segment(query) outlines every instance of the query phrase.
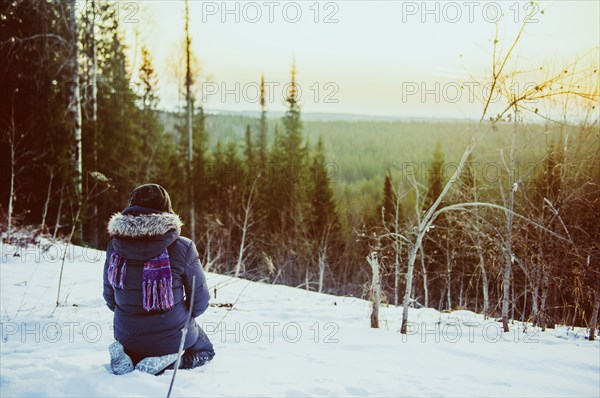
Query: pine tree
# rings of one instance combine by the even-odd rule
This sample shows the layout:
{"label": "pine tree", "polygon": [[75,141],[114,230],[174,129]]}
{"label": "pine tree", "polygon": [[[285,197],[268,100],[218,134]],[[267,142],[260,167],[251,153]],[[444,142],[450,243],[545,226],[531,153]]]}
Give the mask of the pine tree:
{"label": "pine tree", "polygon": [[146,45],[143,45],[141,50],[142,62],[140,67],[138,76],[141,82],[141,104],[143,110],[155,110],[158,102],[157,88],[158,84],[158,78],[155,71],[151,57],[151,55]]}
{"label": "pine tree", "polygon": [[260,93],[260,104],[261,112],[259,133],[258,137],[257,146],[257,153],[259,170],[263,175],[267,166],[267,158],[268,154],[267,141],[268,129],[266,111],[266,99],[264,79],[264,75],[261,74]]}
{"label": "pine tree", "polygon": [[206,171],[207,168],[210,168],[207,157],[207,151],[209,134],[206,128],[206,116],[203,107],[199,106],[194,110],[192,135],[193,145],[193,176],[192,181],[195,198],[194,205],[195,207],[196,219],[205,221],[209,211],[208,190]]}
{"label": "pine tree", "polygon": [[326,268],[335,269],[341,244],[341,233],[334,195],[330,185],[330,178],[326,161],[322,137],[319,137],[310,168],[310,185],[309,200],[310,206],[309,229],[313,247],[312,251],[316,258],[318,281],[318,292],[322,291],[324,286]]}
{"label": "pine tree", "polygon": [[311,212],[311,217],[310,221],[312,234],[315,239],[319,241],[325,238],[327,234],[331,234],[334,229],[339,229],[339,224],[337,215],[334,195],[330,185],[329,175],[326,163],[322,138],[319,137],[311,167],[312,190],[310,194]]}
{"label": "pine tree", "polygon": [[144,166],[139,170],[144,172],[143,176],[139,176],[138,180],[149,182],[156,178],[158,173],[156,166],[157,158],[164,155],[161,150],[162,126],[159,121],[156,110],[158,102],[158,96],[157,91],[158,81],[149,50],[144,44],[141,51],[142,61],[138,74],[141,84],[141,94],[140,98],[142,117],[141,123],[143,143],[143,152],[146,158]]}
{"label": "pine tree", "polygon": [[299,218],[297,212],[302,210],[304,199],[303,195],[306,184],[306,146],[303,145],[302,125],[296,78],[296,67],[293,63],[291,73],[291,80],[287,98],[288,109],[283,119],[284,133],[282,138],[284,161],[280,164],[274,166],[282,168],[282,190],[276,193],[280,198],[280,207],[284,213],[285,224],[289,226],[293,218]]}
{"label": "pine tree", "polygon": [[383,222],[385,226],[389,226],[394,224],[396,215],[396,196],[393,190],[391,176],[390,171],[388,168],[386,175],[384,183],[384,193],[383,202],[381,206],[378,210],[377,218],[381,220],[383,212]]}
{"label": "pine tree", "polygon": [[277,232],[281,232],[283,225],[283,219],[284,213],[282,209],[283,204],[281,194],[287,188],[285,172],[283,170],[286,158],[285,151],[284,140],[277,124],[274,130],[274,137],[269,156],[269,166],[266,170],[263,184],[267,188],[263,204],[267,222],[266,229],[269,233]]}
{"label": "pine tree", "polygon": [[142,177],[138,175],[139,169],[145,165],[146,156],[143,145],[145,131],[143,127],[143,114],[138,107],[139,99],[130,84],[130,79],[123,41],[121,36],[117,11],[113,8],[106,8],[106,14],[102,18],[105,23],[101,28],[97,43],[99,56],[98,65],[102,83],[98,88],[98,118],[101,122],[98,126],[98,171],[108,177],[113,183],[114,189],[109,195],[105,195],[99,198],[99,219],[104,220],[116,211],[121,210],[123,204],[127,203],[129,193],[134,186],[142,182]]}

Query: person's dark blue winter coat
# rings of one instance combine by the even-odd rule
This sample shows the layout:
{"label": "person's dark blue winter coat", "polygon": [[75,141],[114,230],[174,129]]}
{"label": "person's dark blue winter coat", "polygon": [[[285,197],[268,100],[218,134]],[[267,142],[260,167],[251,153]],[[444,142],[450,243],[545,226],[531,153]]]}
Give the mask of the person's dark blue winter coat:
{"label": "person's dark blue winter coat", "polygon": [[[130,206],[121,213],[114,214],[108,223],[108,231],[111,237],[107,250],[107,259],[104,269],[104,298],[108,306],[114,313],[114,336],[122,345],[134,361],[151,356],[160,356],[177,352],[181,341],[181,331],[185,324],[191,297],[192,280],[195,275],[195,290],[192,314],[184,344],[185,350],[197,344],[198,336],[204,336],[212,351],[212,346],[193,318],[203,314],[208,307],[209,293],[199,259],[197,249],[192,241],[180,235],[182,222],[176,214],[137,206]],[[166,247],[169,255],[173,281],[174,307],[167,311],[145,311],[142,302],[142,273],[145,260],[159,255]],[[115,288],[108,282],[108,260],[113,251],[127,260],[127,270],[123,289]]]}

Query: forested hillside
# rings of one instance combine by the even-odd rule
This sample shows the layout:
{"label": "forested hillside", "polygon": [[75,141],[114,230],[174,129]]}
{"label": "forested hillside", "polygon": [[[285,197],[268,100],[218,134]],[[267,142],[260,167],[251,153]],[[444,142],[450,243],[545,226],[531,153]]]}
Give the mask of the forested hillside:
{"label": "forested hillside", "polygon": [[[343,295],[351,295],[398,304],[426,306],[444,309],[464,308],[497,317],[526,320],[543,326],[561,323],[588,326],[600,303],[600,140],[598,120],[598,64],[563,70],[516,99],[504,92],[507,109],[491,116],[483,102],[483,121],[304,121],[296,90],[296,65],[290,65],[290,88],[283,117],[270,117],[263,92],[257,107],[260,117],[205,113],[191,90],[196,78],[188,63],[184,92],[188,106],[178,114],[158,110],[160,76],[156,73],[151,52],[144,45],[139,49],[140,65],[134,76],[127,59],[115,9],[103,2],[76,9],[76,1],[2,2],[0,130],[4,141],[0,150],[0,210],[7,241],[14,227],[32,226],[49,236],[103,249],[107,243],[106,224],[110,216],[127,205],[129,193],[136,185],[151,181],[165,186],[185,224],[184,233],[196,240],[204,270]],[[565,87],[555,99],[566,111],[575,105],[590,116],[586,119],[530,118],[539,111],[524,100],[543,100],[553,85]],[[381,273],[381,295],[372,293],[373,270]],[[581,81],[592,81],[589,91],[582,94]],[[499,72],[489,79],[497,83],[502,76]]]}

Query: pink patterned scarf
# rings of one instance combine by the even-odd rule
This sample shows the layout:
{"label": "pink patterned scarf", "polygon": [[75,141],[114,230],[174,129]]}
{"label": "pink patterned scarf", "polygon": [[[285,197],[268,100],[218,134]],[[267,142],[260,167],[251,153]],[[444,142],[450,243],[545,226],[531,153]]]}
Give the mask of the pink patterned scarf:
{"label": "pink patterned scarf", "polygon": [[[170,263],[170,259],[166,248],[157,256],[149,259],[144,262],[142,274],[142,294],[143,308],[147,311],[154,311],[152,310],[165,311],[170,310],[174,305],[174,299],[172,285],[172,273]],[[121,257],[115,252],[110,254],[108,270],[108,279],[110,283],[114,288],[123,289],[126,272],[126,259]]]}

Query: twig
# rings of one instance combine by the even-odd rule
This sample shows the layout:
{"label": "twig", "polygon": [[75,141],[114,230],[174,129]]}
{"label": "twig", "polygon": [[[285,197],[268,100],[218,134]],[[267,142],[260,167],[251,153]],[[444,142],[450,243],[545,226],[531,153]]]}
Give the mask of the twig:
{"label": "twig", "polygon": [[217,329],[224,320],[226,316],[227,316],[237,303],[241,297],[243,293],[246,289],[252,282],[253,281],[249,280],[245,287],[241,290],[238,296],[235,301],[231,304],[231,309],[226,312],[226,313],[221,319],[218,323],[215,329]]}

